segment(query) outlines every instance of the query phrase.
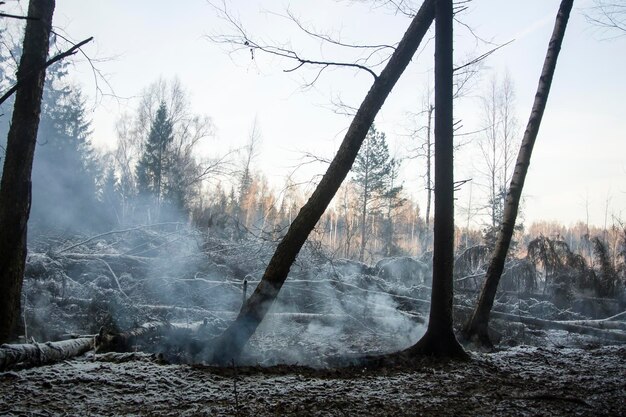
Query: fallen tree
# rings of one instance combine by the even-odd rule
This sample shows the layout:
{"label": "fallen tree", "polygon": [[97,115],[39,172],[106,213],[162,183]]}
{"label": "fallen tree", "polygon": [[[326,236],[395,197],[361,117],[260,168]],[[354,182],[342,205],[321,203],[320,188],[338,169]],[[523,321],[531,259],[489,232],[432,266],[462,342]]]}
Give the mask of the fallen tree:
{"label": "fallen tree", "polygon": [[[570,332],[589,335],[620,342],[626,342],[626,332],[612,329],[596,327],[592,327],[588,325],[579,324],[575,322],[546,320],[537,318],[506,313],[494,311],[491,311],[491,316],[495,318],[503,319],[508,321],[512,321],[545,329],[565,330]],[[581,321],[578,323],[590,323],[590,321]]]}
{"label": "fallen tree", "polygon": [[94,347],[94,337],[82,337],[76,339],[54,342],[23,344],[5,344],[0,347],[0,370],[4,370],[15,365],[36,366],[57,362],[81,355],[93,349]]}
{"label": "fallen tree", "polygon": [[95,338],[95,346],[96,352],[105,352],[109,351],[122,352],[130,351],[139,339],[153,337],[164,333],[172,329],[172,325],[164,321],[153,321],[141,325],[133,329],[120,333],[113,333],[108,331],[104,328],[101,328],[99,333]]}
{"label": "fallen tree", "polygon": [[556,322],[573,325],[578,325],[588,327],[592,327],[600,329],[615,330],[619,330],[626,331],[626,322],[607,319],[602,319],[598,320],[560,320]]}

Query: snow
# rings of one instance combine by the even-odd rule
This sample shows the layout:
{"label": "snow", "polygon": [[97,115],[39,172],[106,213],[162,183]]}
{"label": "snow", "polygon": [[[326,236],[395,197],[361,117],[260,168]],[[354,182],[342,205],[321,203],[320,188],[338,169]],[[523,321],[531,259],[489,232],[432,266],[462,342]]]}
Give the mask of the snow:
{"label": "snow", "polygon": [[250,415],[261,416],[284,415],[323,416],[364,415],[468,415],[530,416],[535,415],[623,415],[626,403],[625,369],[626,365],[626,346],[607,346],[590,349],[565,349],[519,346],[492,354],[472,353],[470,362],[443,362],[424,360],[407,369],[383,368],[379,369],[345,368],[323,370],[294,366],[220,368],[188,365],[159,365],[155,357],[141,353],[100,355],[38,368],[0,373],[0,415],[59,415]]}
{"label": "snow", "polygon": [[[427,264],[406,257],[383,261],[384,269],[346,260],[328,260],[304,249],[272,309],[250,341],[236,367],[206,367],[202,357],[185,356],[185,349],[160,335],[140,342],[136,352],[94,354],[52,365],[0,373],[0,415],[292,415],[297,416],[402,415],[623,415],[626,401],[626,345],[606,346],[597,338],[560,331],[531,329],[523,324],[492,320],[503,350],[492,354],[472,352],[470,361],[448,363],[422,359],[409,365],[382,368],[344,367],[358,356],[398,351],[415,343],[424,332],[429,303]],[[37,249],[30,252],[24,285],[26,320],[30,336],[42,341],[70,334],[94,334],[102,326],[111,331],[124,331],[150,321],[165,320],[181,331],[174,337],[184,337],[186,329],[203,327],[209,337],[200,340],[207,345],[232,321],[241,305],[244,276],[252,289],[257,284],[274,246],[261,242],[247,242],[245,249],[216,239],[199,246],[194,233],[178,228],[172,235],[138,230],[136,240],[91,241],[72,248],[72,254]],[[512,314],[539,314],[550,319],[569,320],[591,318],[557,308],[544,300],[497,301],[495,309]],[[473,307],[474,296],[459,292],[455,300],[459,315]],[[154,251],[148,256],[127,255],[138,244]],[[402,265],[406,265],[421,278],[407,280]]]}

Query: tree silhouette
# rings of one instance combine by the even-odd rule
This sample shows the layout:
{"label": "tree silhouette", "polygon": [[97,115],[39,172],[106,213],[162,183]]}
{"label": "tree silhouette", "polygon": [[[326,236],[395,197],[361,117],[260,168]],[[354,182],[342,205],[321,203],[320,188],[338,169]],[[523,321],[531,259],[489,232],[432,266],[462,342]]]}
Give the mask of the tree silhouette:
{"label": "tree silhouette", "polygon": [[20,310],[20,301],[27,247],[27,225],[30,213],[31,197],[31,174],[41,110],[41,102],[45,78],[45,66],[48,53],[52,20],[55,4],[55,0],[32,0],[29,4],[28,16],[32,18],[27,21],[24,38],[23,49],[17,75],[17,83],[21,85],[16,94],[11,126],[9,131],[0,190],[0,344],[8,341],[13,337]]}
{"label": "tree silhouette", "polygon": [[167,172],[170,168],[171,159],[168,153],[169,147],[173,140],[173,130],[172,123],[168,116],[166,104],[161,102],[157,111],[155,118],[152,122],[147,140],[144,145],[144,149],[140,160],[137,166],[137,176],[138,190],[140,195],[147,196],[155,206],[158,213],[164,194],[164,178]]}
{"label": "tree silhouette", "polygon": [[368,214],[379,211],[383,198],[389,199],[397,196],[401,188],[393,185],[391,174],[397,172],[398,163],[394,158],[390,158],[388,147],[384,133],[378,131],[372,124],[355,161],[352,170],[359,195],[359,200],[361,224],[361,242],[359,256],[360,261],[364,260],[367,238],[369,230],[368,225]]}

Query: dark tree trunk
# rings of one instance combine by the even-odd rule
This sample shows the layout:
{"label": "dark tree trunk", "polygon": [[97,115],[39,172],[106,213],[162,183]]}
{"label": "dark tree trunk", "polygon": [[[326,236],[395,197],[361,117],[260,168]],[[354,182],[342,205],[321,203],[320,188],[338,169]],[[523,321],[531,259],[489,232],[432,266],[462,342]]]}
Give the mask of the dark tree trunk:
{"label": "dark tree trunk", "polygon": [[30,212],[31,194],[31,173],[40,115],[42,94],[44,86],[46,61],[48,53],[52,19],[55,4],[55,0],[30,0],[28,15],[34,19],[27,20],[22,54],[17,74],[17,82],[20,86],[16,94],[13,116],[8,136],[2,179],[0,185],[0,343],[7,342],[13,337],[20,312],[20,300],[27,246],[27,224]]}
{"label": "dark tree trunk", "polygon": [[433,279],[429,321],[426,333],[418,343],[407,350],[410,355],[424,354],[445,357],[466,357],[465,352],[455,337],[453,329],[453,274],[454,252],[454,195],[453,172],[453,6],[452,0],[438,0],[436,8],[435,63],[435,179]]}
{"label": "dark tree trunk", "polygon": [[573,5],[573,0],[563,0],[560,6],[544,63],[530,117],[524,134],[510,186],[506,198],[504,215],[501,227],[498,233],[496,244],[476,307],[468,323],[464,327],[463,334],[466,339],[475,341],[488,347],[492,346],[488,333],[488,322],[498,286],[504,267],[506,257],[513,234],[522,191],[529,165],[533,148],[538,132],[547,101],[558,58],[570,13]]}
{"label": "dark tree trunk", "polygon": [[239,357],[243,348],[258,326],[271,306],[286,279],[291,266],[310,233],[324,212],[351,168],[363,141],[377,114],[391,90],[412,58],[433,20],[435,0],[425,0],[381,74],[377,77],[358,110],[338,151],[316,189],[296,217],[278,246],[266,269],[262,279],[236,319],[216,342],[212,355],[213,362],[225,364]]}
{"label": "dark tree trunk", "polygon": [[149,322],[128,331],[121,333],[109,333],[103,327],[95,338],[95,344],[96,352],[105,352],[109,351],[120,352],[127,352],[132,350],[137,341],[143,338],[153,337],[167,332],[172,329],[172,325],[166,322],[158,321]]}

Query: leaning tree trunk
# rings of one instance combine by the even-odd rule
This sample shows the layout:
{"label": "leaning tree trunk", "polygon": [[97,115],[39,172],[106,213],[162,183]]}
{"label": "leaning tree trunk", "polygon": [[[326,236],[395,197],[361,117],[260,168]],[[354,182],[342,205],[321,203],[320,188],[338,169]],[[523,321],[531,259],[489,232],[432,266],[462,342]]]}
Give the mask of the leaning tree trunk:
{"label": "leaning tree trunk", "polygon": [[466,357],[465,352],[455,337],[453,329],[453,274],[454,252],[454,194],[453,171],[453,0],[438,0],[436,10],[435,62],[435,184],[433,277],[430,316],[426,333],[417,343],[406,351],[409,355],[424,354],[445,357]]}
{"label": "leaning tree trunk", "polygon": [[48,53],[52,19],[55,4],[55,0],[30,0],[28,15],[31,19],[27,21],[21,58],[17,74],[17,82],[20,86],[16,95],[11,125],[8,136],[4,166],[0,188],[0,343],[7,342],[13,337],[20,312],[20,301],[27,246],[27,224],[30,212],[31,196],[31,173],[40,115],[42,94],[44,86],[46,61]]}
{"label": "leaning tree trunk", "polygon": [[381,74],[377,77],[358,110],[346,134],[338,151],[316,189],[296,217],[278,246],[266,269],[262,279],[236,319],[216,342],[212,355],[213,362],[224,364],[239,357],[243,348],[258,326],[271,306],[286,279],[291,266],[310,233],[324,212],[351,168],[363,141],[377,114],[391,90],[412,58],[433,20],[436,0],[425,0]]}
{"label": "leaning tree trunk", "polygon": [[488,327],[489,315],[492,308],[498,286],[504,267],[506,257],[513,234],[522,191],[529,165],[534,144],[537,137],[540,125],[547,101],[566,27],[573,4],[573,0],[562,0],[557,16],[554,29],[549,44],[533,106],[524,135],[506,199],[503,221],[499,231],[495,248],[487,271],[485,280],[475,309],[470,319],[463,329],[464,337],[469,340],[474,340],[480,344],[488,347],[492,346],[488,333]]}

